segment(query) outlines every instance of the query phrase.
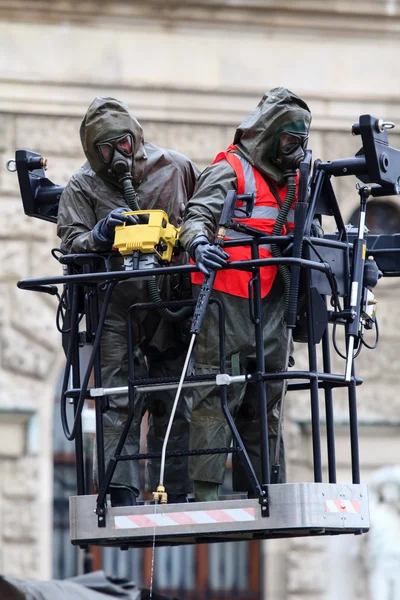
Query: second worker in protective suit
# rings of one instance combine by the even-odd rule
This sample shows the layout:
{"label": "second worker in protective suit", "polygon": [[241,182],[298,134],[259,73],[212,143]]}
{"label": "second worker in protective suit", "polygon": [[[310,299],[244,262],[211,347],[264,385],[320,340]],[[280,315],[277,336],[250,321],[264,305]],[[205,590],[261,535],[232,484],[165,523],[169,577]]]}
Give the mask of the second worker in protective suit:
{"label": "second worker in protective suit", "polygon": [[[115,227],[123,223],[136,224],[137,218],[123,213],[130,210],[158,208],[165,211],[173,225],[179,227],[187,201],[193,193],[198,171],[194,164],[185,156],[175,151],[163,149],[144,141],[142,127],[125,104],[115,99],[97,97],[89,107],[80,127],[81,142],[88,162],[73,175],[61,196],[58,217],[58,234],[62,241],[62,246],[68,253],[108,252],[112,249]],[[130,304],[151,301],[147,281],[135,279],[118,283],[112,294],[101,341],[102,386],[107,387],[127,386],[128,382],[127,339],[127,315]],[[135,313],[134,328],[134,345],[140,349],[150,378],[180,376],[187,348],[181,323],[171,322],[154,310],[142,310]],[[175,392],[162,391],[149,395],[148,407],[149,413],[148,452],[161,451]],[[114,506],[135,504],[139,491],[138,461],[123,461],[118,463],[110,489],[111,501]],[[115,449],[128,413],[128,396],[109,396],[109,408],[104,415],[105,461],[106,467]],[[187,457],[167,460],[165,480],[170,502],[184,501],[190,488],[187,471]],[[188,445],[191,405],[189,397],[184,395],[179,404],[172,428],[168,450],[186,450]],[[134,417],[122,454],[136,454],[139,450],[140,426],[144,410],[142,394],[137,394]],[[186,282],[176,276],[157,278],[163,300],[181,299]],[[158,481],[159,461],[147,461],[147,488],[155,491]],[[115,252],[113,268],[122,270],[122,257]],[[184,259],[182,254],[176,261]]]}
{"label": "second worker in protective suit", "polygon": [[[245,260],[251,258],[251,246],[232,247],[225,252],[213,243],[224,201],[229,190],[235,190],[239,194],[254,194],[254,205],[251,217],[238,220],[271,236],[282,204],[288,191],[287,178],[289,173],[293,182],[308,139],[311,114],[305,102],[285,88],[276,88],[265,94],[256,108],[242,123],[236,131],[233,144],[225,152],[219,153],[213,164],[202,173],[193,196],[188,203],[180,236],[180,240],[203,274],[207,275],[210,269],[219,269],[227,265],[227,260]],[[225,310],[227,369],[233,375],[255,372],[256,368],[254,325],[249,314],[248,285],[252,276],[250,272],[239,270],[218,271],[214,284],[213,296],[222,302]],[[287,331],[285,323],[285,300],[282,279],[275,265],[260,269],[265,367],[266,373],[284,370],[288,345]],[[221,409],[219,393],[215,386],[194,389],[191,431],[191,449],[229,447],[231,434]],[[255,384],[235,384],[228,386],[228,404],[255,470],[257,476],[261,482],[260,432]],[[226,459],[224,455],[191,456],[189,463],[189,473],[194,482],[196,501],[218,500],[218,486],[223,483]],[[218,321],[216,304],[209,305],[196,345],[196,374],[219,373]],[[266,384],[270,458],[274,456],[277,442],[280,401],[285,383],[281,380],[270,380]],[[241,464],[234,453],[233,458],[233,490],[250,492],[251,487]],[[284,445],[282,436],[279,451],[281,468],[280,481],[285,481]],[[197,292],[203,279],[202,273],[196,273],[191,277]],[[259,246],[260,258],[272,256],[270,247]],[[291,209],[283,232],[293,228],[293,210]],[[226,239],[244,236],[232,230],[227,230]]]}

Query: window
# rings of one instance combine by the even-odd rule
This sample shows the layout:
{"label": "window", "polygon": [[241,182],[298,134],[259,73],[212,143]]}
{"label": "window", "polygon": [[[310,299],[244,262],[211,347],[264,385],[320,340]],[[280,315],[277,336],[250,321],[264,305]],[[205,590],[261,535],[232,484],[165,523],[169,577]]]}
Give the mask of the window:
{"label": "window", "polygon": [[[400,207],[396,202],[386,199],[372,199],[367,202],[366,217],[366,226],[371,234],[389,234],[400,233]],[[359,209],[355,210],[348,221],[354,226],[358,226],[359,213]]]}

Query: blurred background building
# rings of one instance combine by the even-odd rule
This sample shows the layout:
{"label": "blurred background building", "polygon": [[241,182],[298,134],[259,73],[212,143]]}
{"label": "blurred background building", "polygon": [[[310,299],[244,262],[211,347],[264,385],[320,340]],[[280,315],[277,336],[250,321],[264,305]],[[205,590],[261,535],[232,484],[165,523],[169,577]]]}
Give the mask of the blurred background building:
{"label": "blurred background building", "polygon": [[[235,128],[255,106],[265,91],[278,85],[288,87],[307,101],[313,114],[312,133],[309,145],[314,156],[326,160],[354,155],[360,140],[351,136],[351,125],[365,112],[398,123],[400,133],[400,97],[399,58],[400,4],[397,0],[296,0],[116,0],[112,2],[67,0],[0,0],[0,523],[0,573],[21,578],[63,578],[77,573],[82,567],[79,552],[68,543],[68,495],[74,492],[73,446],[61,438],[57,394],[64,357],[54,322],[56,305],[52,298],[16,289],[18,279],[58,274],[61,270],[49,251],[58,244],[53,224],[24,217],[16,176],[5,170],[5,163],[18,148],[33,150],[49,158],[48,177],[63,185],[84,160],[78,133],[81,118],[96,95],[113,96],[127,102],[142,124],[148,141],[186,153],[202,169],[231,142]],[[342,536],[335,538],[308,538],[156,550],[156,589],[173,591],[180,598],[231,598],[281,600],[367,599],[369,578],[374,569],[374,553],[366,552],[364,537]],[[361,463],[364,482],[380,468],[400,463],[400,423],[398,385],[400,285],[396,278],[379,282],[378,290],[381,337],[378,351],[362,353],[356,368],[365,381],[358,394]],[[286,433],[290,481],[312,481],[309,404],[301,395],[287,398]],[[93,550],[93,564],[111,574],[132,577],[140,584],[149,584],[151,551],[133,550],[126,552]],[[347,408],[341,397],[335,406],[339,482],[351,482]],[[400,212],[397,198],[372,202],[367,225],[376,233],[400,231]],[[353,177],[335,183],[345,219],[351,221],[359,203]],[[295,355],[300,369],[305,357],[300,345]],[[392,146],[400,147],[400,134],[389,134]]]}

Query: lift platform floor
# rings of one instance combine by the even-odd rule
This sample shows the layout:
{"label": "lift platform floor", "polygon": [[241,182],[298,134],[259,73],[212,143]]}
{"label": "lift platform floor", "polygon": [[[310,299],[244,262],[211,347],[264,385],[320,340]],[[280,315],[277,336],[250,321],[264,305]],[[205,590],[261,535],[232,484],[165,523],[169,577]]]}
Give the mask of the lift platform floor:
{"label": "lift platform floor", "polygon": [[72,543],[78,545],[95,545],[120,547],[124,549],[131,547],[151,547],[155,538],[155,546],[177,545],[306,536],[345,534],[359,534],[369,530],[369,516],[367,486],[358,484],[289,483],[269,485],[269,516],[263,516],[258,499],[233,499],[208,502],[191,502],[183,504],[144,504],[131,507],[107,507],[105,514],[105,527],[99,527],[96,512],[96,495],[70,497],[70,530]]}

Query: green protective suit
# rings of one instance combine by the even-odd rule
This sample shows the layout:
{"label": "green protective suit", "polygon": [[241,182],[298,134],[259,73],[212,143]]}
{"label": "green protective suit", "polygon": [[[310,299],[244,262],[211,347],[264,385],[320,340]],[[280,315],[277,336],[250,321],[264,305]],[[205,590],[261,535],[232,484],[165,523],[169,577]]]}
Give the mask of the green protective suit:
{"label": "green protective suit", "polygon": [[[81,142],[88,161],[71,178],[61,196],[58,217],[58,234],[62,241],[62,246],[70,253],[96,252],[104,249],[96,244],[92,231],[97,222],[116,208],[127,205],[121,189],[104,164],[96,147],[96,143],[130,133],[133,140],[132,180],[142,209],[163,208],[173,225],[180,226],[186,204],[193,192],[198,172],[196,166],[185,156],[175,151],[163,149],[144,141],[142,128],[126,104],[111,98],[96,98],[87,111],[80,128]],[[132,280],[118,283],[114,290],[108,310],[101,345],[102,385],[106,387],[125,386],[128,382],[127,343],[127,326],[126,322],[128,307],[134,303],[150,301],[146,281]],[[145,366],[149,377],[179,376],[186,356],[187,344],[185,324],[166,321],[155,309],[135,312],[134,341],[145,357]],[[160,451],[163,441],[175,393],[165,391],[148,395],[145,401],[142,394],[136,394],[135,416],[122,454],[133,454],[139,452],[140,426],[146,407],[149,411],[149,427],[147,439],[148,452]],[[109,409],[104,415],[105,454],[106,466],[119,439],[128,410],[128,397],[115,395],[109,397]],[[185,450],[188,446],[191,406],[191,396],[185,395],[180,400],[169,440],[168,450]],[[190,489],[187,471],[187,458],[173,458],[166,461],[165,486],[170,494],[187,493]],[[139,492],[138,461],[123,461],[118,463],[112,482],[114,486],[131,488],[137,496]],[[185,288],[190,291],[190,285],[176,276],[158,278],[158,285],[162,299],[181,299]],[[160,460],[149,460],[146,466],[146,488],[154,491],[158,483]],[[118,253],[113,260],[113,269],[123,270],[123,259]],[[186,253],[175,258],[175,263],[186,262]]]}
{"label": "green protective suit", "polygon": [[[283,172],[272,162],[276,156],[280,133],[290,130],[307,136],[311,119],[309,110],[305,102],[284,88],[277,88],[265,94],[257,107],[243,122],[236,131],[234,142],[240,152],[261,174],[274,180],[279,187],[284,185]],[[181,242],[190,253],[193,241],[200,236],[206,236],[210,242],[214,241],[215,233],[227,191],[237,189],[236,173],[226,161],[220,161],[206,169],[199,178],[195,193],[188,203],[180,236]],[[226,347],[228,371],[234,375],[255,370],[255,343],[254,326],[250,319],[248,300],[215,290],[212,294],[223,302],[226,315]],[[220,397],[217,387],[194,389],[190,444],[192,449],[230,446],[231,434],[220,407]],[[283,284],[278,273],[270,292],[262,301],[264,336],[265,368],[266,372],[275,372],[284,369],[287,346],[287,332],[284,317],[284,295]],[[235,384],[228,387],[228,403],[259,479],[261,481],[259,410],[254,385]],[[196,373],[219,372],[218,339],[218,323],[215,305],[209,305],[196,346]],[[189,474],[193,480],[218,484],[223,482],[226,459],[224,455],[190,457]],[[280,399],[284,382],[274,381],[266,384],[270,457],[271,462],[275,454],[279,417]],[[251,489],[238,457],[233,455],[233,487],[237,492]],[[283,436],[280,451],[280,480],[285,482],[285,467]]]}

